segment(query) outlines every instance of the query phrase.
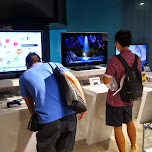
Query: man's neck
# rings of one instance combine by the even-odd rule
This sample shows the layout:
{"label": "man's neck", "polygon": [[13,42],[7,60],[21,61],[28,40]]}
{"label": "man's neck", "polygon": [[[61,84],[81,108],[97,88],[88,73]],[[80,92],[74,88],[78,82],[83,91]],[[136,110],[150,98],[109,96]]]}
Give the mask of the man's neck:
{"label": "man's neck", "polygon": [[129,50],[128,46],[124,47],[120,47],[120,52],[125,50]]}
{"label": "man's neck", "polygon": [[33,67],[39,63],[42,63],[40,62],[35,62],[31,65],[33,66],[27,66],[27,70]]}

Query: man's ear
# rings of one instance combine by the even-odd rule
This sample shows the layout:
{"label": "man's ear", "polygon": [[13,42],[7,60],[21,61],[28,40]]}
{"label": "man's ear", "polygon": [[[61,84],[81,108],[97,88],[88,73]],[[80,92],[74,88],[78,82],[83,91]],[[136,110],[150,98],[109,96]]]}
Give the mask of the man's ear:
{"label": "man's ear", "polygon": [[120,51],[121,46],[119,42],[117,41],[115,45],[117,46],[115,47],[119,50],[117,51]]}
{"label": "man's ear", "polygon": [[27,70],[31,68],[29,67],[31,66],[27,65],[26,64]]}

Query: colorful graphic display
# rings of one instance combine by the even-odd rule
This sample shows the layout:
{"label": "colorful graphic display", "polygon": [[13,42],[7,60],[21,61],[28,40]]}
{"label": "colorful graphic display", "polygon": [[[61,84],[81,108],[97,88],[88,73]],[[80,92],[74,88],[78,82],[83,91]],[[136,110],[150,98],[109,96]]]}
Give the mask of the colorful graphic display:
{"label": "colorful graphic display", "polygon": [[36,52],[42,59],[42,45],[41,34],[43,34],[39,31],[26,31],[22,32],[16,31],[1,31],[0,34],[0,72],[19,71],[21,71],[26,70],[25,61],[25,59],[28,53],[31,52]]}

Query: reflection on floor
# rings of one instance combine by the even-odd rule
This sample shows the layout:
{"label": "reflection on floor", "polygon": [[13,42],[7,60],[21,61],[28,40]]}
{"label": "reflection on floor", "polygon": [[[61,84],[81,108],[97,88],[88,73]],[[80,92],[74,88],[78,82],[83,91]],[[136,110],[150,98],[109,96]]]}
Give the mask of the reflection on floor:
{"label": "reflection on floor", "polygon": [[[118,152],[118,150],[115,140],[114,135],[113,133],[111,139],[98,143],[90,145],[87,145],[84,138],[84,140],[82,140],[76,141],[74,150],[72,151],[75,152]],[[143,140],[143,126],[142,124],[138,124],[136,121],[136,119],[133,119],[136,129],[137,133],[137,142],[136,142],[139,148],[139,151],[137,152],[142,152]],[[125,137],[126,145],[126,152],[130,152],[130,141],[127,135],[126,126],[127,125],[123,125],[123,132]]]}

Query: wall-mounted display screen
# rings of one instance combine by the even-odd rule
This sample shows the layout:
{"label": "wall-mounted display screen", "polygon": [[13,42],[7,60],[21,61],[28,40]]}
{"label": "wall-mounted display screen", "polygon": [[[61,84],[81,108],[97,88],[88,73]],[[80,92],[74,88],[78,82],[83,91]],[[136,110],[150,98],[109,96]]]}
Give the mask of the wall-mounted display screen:
{"label": "wall-mounted display screen", "polygon": [[[143,64],[146,63],[147,57],[147,44],[132,44],[129,46],[129,50],[133,51],[131,52],[138,55],[141,59]],[[120,53],[116,48],[116,55]]]}
{"label": "wall-mounted display screen", "polygon": [[61,46],[62,60],[62,64],[67,67],[73,67],[87,65],[88,65],[107,64],[108,40],[108,33],[107,33],[87,32],[83,33],[63,32],[65,33],[61,33]]}
{"label": "wall-mounted display screen", "polygon": [[42,32],[40,31],[0,31],[0,72],[13,72],[22,71],[26,70],[25,61],[25,59],[28,53],[31,52],[36,52],[42,59]]}

